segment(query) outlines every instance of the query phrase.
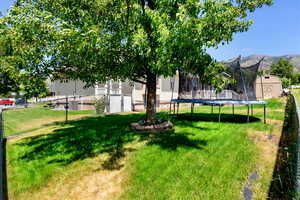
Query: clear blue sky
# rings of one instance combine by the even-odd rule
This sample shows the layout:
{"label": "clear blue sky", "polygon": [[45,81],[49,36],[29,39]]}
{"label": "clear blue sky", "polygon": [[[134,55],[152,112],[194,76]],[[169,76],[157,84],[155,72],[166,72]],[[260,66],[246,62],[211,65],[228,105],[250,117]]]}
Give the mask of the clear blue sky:
{"label": "clear blue sky", "polygon": [[[208,52],[218,60],[224,60],[239,56],[237,55],[247,56],[251,54],[261,54],[273,56],[277,56],[291,54],[300,54],[300,0],[274,0],[274,5],[270,6],[271,7],[266,6],[257,10],[248,17],[254,20],[254,24],[250,28],[248,32],[235,34],[234,39],[229,45],[222,46],[217,49],[210,49]],[[4,13],[7,10],[14,0],[0,0],[0,11]]]}
{"label": "clear blue sky", "polygon": [[290,54],[300,54],[300,0],[274,0],[274,4],[270,7],[266,6],[257,10],[248,17],[254,20],[254,24],[250,28],[248,32],[240,33],[236,34],[233,41],[228,45],[222,46],[215,50],[209,50],[209,53],[214,56],[218,60],[225,60],[229,58],[237,57],[238,55],[247,56],[251,54],[262,54],[272,56],[278,56]]}
{"label": "clear blue sky", "polygon": [[7,9],[9,9],[9,7],[13,4],[11,3],[15,1],[13,0],[0,0],[1,1],[0,4],[0,12],[3,14],[5,14]]}

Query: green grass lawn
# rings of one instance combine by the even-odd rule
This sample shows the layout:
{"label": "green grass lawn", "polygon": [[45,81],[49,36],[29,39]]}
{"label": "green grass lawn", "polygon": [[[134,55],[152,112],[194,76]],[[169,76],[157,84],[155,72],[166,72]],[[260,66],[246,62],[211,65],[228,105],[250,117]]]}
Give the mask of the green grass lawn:
{"label": "green grass lawn", "polygon": [[[5,136],[9,136],[16,135],[29,132],[46,126],[50,125],[55,122],[60,122],[65,120],[65,111],[61,110],[53,110],[45,108],[41,105],[33,108],[10,110],[4,111],[4,130]],[[69,118],[72,119],[90,115],[94,113],[94,111],[88,110],[86,111],[69,111]]]}
{"label": "green grass lawn", "polygon": [[135,156],[131,161],[133,177],[129,182],[128,191],[126,195],[129,199],[178,199],[183,196],[186,199],[239,199],[241,189],[247,175],[254,166],[255,153],[256,149],[246,137],[244,128],[237,124],[223,124],[217,125],[213,122],[178,122],[176,128],[176,135],[170,136],[154,138],[141,151],[137,152]]}
{"label": "green grass lawn", "polygon": [[[214,199],[223,200],[243,198],[241,192],[249,174],[255,169],[259,158],[259,148],[247,135],[248,131],[262,131],[269,133],[275,126],[271,121],[284,121],[284,102],[274,99],[269,101],[268,110],[268,124],[264,124],[258,119],[263,117],[263,111],[261,106],[256,106],[250,123],[246,123],[246,106],[236,107],[236,116],[231,115],[231,107],[223,107],[222,122],[217,123],[218,115],[210,113],[210,107],[197,107],[193,116],[184,112],[188,110],[181,111],[179,116],[171,119],[175,127],[175,133],[145,134],[132,132],[129,128],[129,124],[143,118],[143,114],[102,115],[71,121],[66,124],[57,124],[43,129],[32,131],[33,136],[18,140],[9,141],[7,145],[8,179],[8,188],[10,199],[40,199],[42,188],[47,188],[47,195],[60,195],[48,185],[59,184],[66,185],[70,177],[78,177],[79,183],[82,178],[82,172],[93,173],[98,170],[115,170],[123,166],[118,161],[123,155],[128,155],[124,170],[126,175],[120,199]],[[267,180],[261,187],[266,194],[271,180]],[[161,117],[169,117],[161,113]],[[134,144],[139,144],[137,148]]]}

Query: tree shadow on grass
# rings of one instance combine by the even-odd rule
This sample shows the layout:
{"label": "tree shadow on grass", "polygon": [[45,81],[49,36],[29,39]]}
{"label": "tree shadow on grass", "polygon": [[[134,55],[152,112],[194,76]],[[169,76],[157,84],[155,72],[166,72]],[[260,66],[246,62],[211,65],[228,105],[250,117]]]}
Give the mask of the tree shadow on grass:
{"label": "tree shadow on grass", "polygon": [[207,141],[206,140],[196,139],[191,139],[187,136],[193,134],[191,133],[175,133],[172,131],[167,131],[169,132],[153,133],[155,134],[143,133],[143,134],[140,138],[140,140],[145,140],[147,141],[147,145],[156,145],[163,149],[173,151],[178,150],[176,149],[180,147],[183,148],[203,149],[203,146],[207,145]]}
{"label": "tree shadow on grass", "polygon": [[25,152],[20,158],[21,159],[30,161],[31,160],[48,159],[47,163],[60,163],[63,165],[69,164],[75,161],[84,159],[88,157],[93,157],[101,153],[108,152],[108,153],[112,152],[116,149],[122,147],[123,143],[127,143],[135,139],[136,135],[129,129],[129,123],[140,119],[141,115],[135,114],[137,115],[107,115],[96,117],[86,118],[81,120],[71,121],[67,123],[61,128],[56,129],[53,133],[50,134],[40,135],[24,139],[17,145],[19,145],[28,147],[29,151]]}
{"label": "tree shadow on grass", "polygon": [[124,147],[120,145],[120,146],[116,148],[112,151],[109,154],[109,158],[106,160],[101,164],[102,168],[102,169],[113,170],[117,170],[121,169],[124,165],[125,164],[121,164],[120,161],[122,158],[126,156],[126,152],[131,152],[136,150],[133,148],[124,148]]}
{"label": "tree shadow on grass", "polygon": [[[185,114],[174,115],[174,119],[178,120],[191,121],[199,121],[214,122],[218,122],[219,120],[219,114],[213,113],[195,113],[191,114],[183,113]],[[223,113],[225,114],[221,114],[221,122],[224,123],[249,123],[254,122],[261,121],[260,119],[253,116],[249,116],[249,122],[247,120],[247,115],[234,114],[236,115],[231,114]]]}
{"label": "tree shadow on grass", "polygon": [[202,146],[206,145],[206,141],[194,139],[190,139],[187,134],[161,133],[151,134],[139,133],[131,131],[129,127],[129,124],[140,120],[143,116],[142,114],[131,114],[127,115],[106,115],[102,116],[85,118],[80,120],[71,121],[64,124],[61,128],[57,128],[53,133],[35,136],[23,139],[15,145],[26,147],[24,153],[19,156],[18,159],[29,161],[41,161],[50,164],[54,164],[67,165],[79,160],[82,160],[90,157],[94,157],[102,153],[109,153],[109,158],[102,164],[102,168],[111,170],[115,169],[119,169],[123,166],[119,162],[120,159],[125,156],[125,152],[134,151],[134,149],[125,148],[124,145],[137,139],[146,140],[148,145],[157,145],[166,150],[175,150],[179,147],[190,148],[196,148],[200,149]]}

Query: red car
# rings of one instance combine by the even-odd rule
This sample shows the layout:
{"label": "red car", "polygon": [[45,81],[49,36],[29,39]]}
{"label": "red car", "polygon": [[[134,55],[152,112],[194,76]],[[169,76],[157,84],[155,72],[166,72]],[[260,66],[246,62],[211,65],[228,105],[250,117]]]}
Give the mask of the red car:
{"label": "red car", "polygon": [[7,99],[0,99],[0,105],[13,105],[14,103],[14,101]]}

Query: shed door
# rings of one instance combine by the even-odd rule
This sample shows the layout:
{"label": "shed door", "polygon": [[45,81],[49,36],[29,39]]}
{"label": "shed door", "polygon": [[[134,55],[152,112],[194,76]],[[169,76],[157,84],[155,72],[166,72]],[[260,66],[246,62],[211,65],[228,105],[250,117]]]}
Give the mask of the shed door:
{"label": "shed door", "polygon": [[123,103],[124,107],[124,112],[131,112],[132,110],[132,105],[131,96],[124,96],[124,105]]}
{"label": "shed door", "polygon": [[111,96],[110,97],[110,106],[109,104],[110,109],[110,113],[114,113],[121,112],[122,110],[122,99],[120,95],[113,95]]}

